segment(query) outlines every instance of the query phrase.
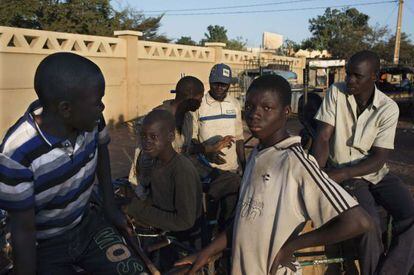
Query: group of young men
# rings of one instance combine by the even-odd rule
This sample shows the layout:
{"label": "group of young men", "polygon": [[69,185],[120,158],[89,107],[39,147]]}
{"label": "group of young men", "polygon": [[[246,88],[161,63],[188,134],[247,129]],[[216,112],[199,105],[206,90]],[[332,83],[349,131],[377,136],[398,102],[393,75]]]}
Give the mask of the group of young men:
{"label": "group of young men", "polygon": [[[129,179],[134,186],[135,195],[127,210],[138,226],[171,232],[184,239],[198,226],[202,213],[202,192],[220,205],[220,231],[211,243],[195,254],[178,261],[176,265],[192,265],[189,273],[193,274],[208,262],[210,258],[227,248],[231,248],[231,274],[300,274],[300,268],[293,256],[294,252],[303,248],[336,243],[356,237],[361,274],[407,274],[414,263],[414,202],[411,194],[396,176],[392,175],[385,163],[393,147],[398,118],[398,106],[375,87],[379,66],[379,58],[371,51],[361,51],[348,60],[346,83],[335,83],[328,91],[315,117],[319,124],[317,131],[310,131],[309,151],[303,150],[300,137],[288,134],[287,120],[291,112],[291,91],[289,83],[282,77],[275,75],[262,76],[254,80],[248,89],[243,116],[251,133],[260,141],[246,161],[243,143],[243,125],[240,105],[228,93],[232,77],[230,67],[224,64],[214,65],[209,76],[210,90],[204,94],[204,85],[198,78],[187,76],[177,82],[175,99],[166,101],[144,117],[139,133],[140,144],[137,148]],[[122,238],[130,230],[124,216],[115,204],[111,179],[108,148],[109,136],[102,114],[105,83],[101,70],[89,59],[70,53],[56,53],[47,57],[40,63],[35,76],[35,90],[39,98],[6,134],[0,148],[0,208],[9,211],[16,274],[74,274],[76,265],[93,274],[145,274],[149,272],[147,267]],[[385,208],[393,218],[393,238],[390,248],[384,253],[376,204]],[[96,175],[103,198],[103,206],[98,210],[89,204]],[[315,230],[300,234],[307,220],[312,220]],[[313,120],[307,128],[316,128]]]}

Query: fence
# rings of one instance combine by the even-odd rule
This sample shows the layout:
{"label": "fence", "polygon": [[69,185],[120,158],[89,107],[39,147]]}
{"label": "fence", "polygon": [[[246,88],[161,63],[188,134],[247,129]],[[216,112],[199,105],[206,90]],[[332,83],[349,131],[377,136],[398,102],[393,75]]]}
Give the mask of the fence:
{"label": "fence", "polygon": [[135,118],[144,114],[163,101],[172,97],[171,91],[182,75],[192,75],[202,80],[207,91],[209,70],[216,63],[227,63],[236,74],[242,71],[249,60],[275,62],[289,62],[292,71],[296,72],[299,77],[298,81],[302,81],[302,72],[305,65],[305,59],[277,56],[269,52],[256,53],[226,50],[224,43],[206,43],[205,47],[192,46],[144,41],[139,40],[140,32],[130,31],[116,31],[113,37],[106,37],[54,32],[16,28],[4,27],[0,26],[0,138],[4,135],[5,131],[20,117],[27,107],[36,97],[33,87],[33,80],[35,69],[44,57],[54,52],[69,51],[89,58],[101,68],[106,81],[106,93],[104,99],[106,107],[104,114],[109,124],[114,124]]}

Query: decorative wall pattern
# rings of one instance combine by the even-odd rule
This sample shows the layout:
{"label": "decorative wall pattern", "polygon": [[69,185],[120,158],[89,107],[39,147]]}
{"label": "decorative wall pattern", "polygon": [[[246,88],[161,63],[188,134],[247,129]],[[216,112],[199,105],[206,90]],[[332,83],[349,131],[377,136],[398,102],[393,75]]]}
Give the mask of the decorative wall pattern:
{"label": "decorative wall pattern", "polygon": [[69,51],[77,53],[81,55],[88,56],[122,57],[126,57],[126,45],[123,39],[108,37],[94,36],[55,32],[16,28],[4,27],[0,26],[0,52],[30,53],[45,54],[60,51]]}
{"label": "decorative wall pattern", "polygon": [[146,41],[138,41],[138,59],[152,59],[173,60],[177,60],[199,62],[214,62],[214,50],[210,48],[194,46],[181,45],[177,44],[161,43]]}

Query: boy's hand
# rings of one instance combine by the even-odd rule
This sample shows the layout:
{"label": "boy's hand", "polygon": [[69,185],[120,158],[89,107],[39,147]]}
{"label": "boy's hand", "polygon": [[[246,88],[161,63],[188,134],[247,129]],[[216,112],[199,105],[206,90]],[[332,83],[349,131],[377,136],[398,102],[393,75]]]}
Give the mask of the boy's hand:
{"label": "boy's hand", "polygon": [[286,267],[290,269],[294,272],[296,272],[296,268],[294,264],[295,260],[293,253],[295,251],[291,251],[286,247],[282,247],[277,254],[272,264],[272,266],[270,272],[271,275],[275,275],[276,274],[279,267],[279,265]]}
{"label": "boy's hand", "polygon": [[123,232],[128,234],[129,236],[133,236],[133,234],[132,230],[127,221],[125,214],[124,214],[118,209],[116,208],[105,212],[110,223],[116,227],[119,230]]}
{"label": "boy's hand", "polygon": [[181,259],[174,264],[174,266],[181,266],[190,265],[191,267],[187,274],[191,275],[194,274],[209,262],[210,257],[209,254],[203,250],[199,252],[188,256],[182,259]]}

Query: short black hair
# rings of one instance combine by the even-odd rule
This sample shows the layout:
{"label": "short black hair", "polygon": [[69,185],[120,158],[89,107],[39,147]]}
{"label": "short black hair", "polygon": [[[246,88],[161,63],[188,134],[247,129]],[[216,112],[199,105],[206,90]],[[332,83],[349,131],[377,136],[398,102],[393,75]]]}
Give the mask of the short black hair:
{"label": "short black hair", "polygon": [[79,98],[92,89],[98,89],[104,91],[105,87],[105,81],[102,73],[99,67],[90,60],[79,55],[67,52],[61,52],[49,55],[41,61],[36,71],[34,81],[34,87],[41,104],[45,107],[56,105],[62,101],[73,101]]}
{"label": "short black hair", "polygon": [[363,50],[356,53],[351,56],[348,62],[349,63],[353,62],[357,63],[366,61],[367,62],[371,65],[371,67],[375,73],[376,74],[378,75],[380,68],[380,59],[378,55],[375,52],[367,50]]}
{"label": "short black hair", "polygon": [[198,93],[202,93],[204,90],[204,86],[202,82],[198,78],[191,76],[185,76],[179,80],[176,86],[175,93],[176,91],[176,98],[181,99],[186,99]]}
{"label": "short black hair", "polygon": [[247,93],[258,91],[268,91],[276,93],[284,106],[291,105],[291,88],[289,83],[286,79],[281,76],[277,75],[265,75],[257,78],[252,82],[248,89]]}
{"label": "short black hair", "polygon": [[143,124],[145,124],[162,123],[163,128],[168,129],[168,131],[173,132],[175,131],[176,124],[174,115],[170,112],[165,110],[157,109],[153,110],[146,115],[143,121]]}

